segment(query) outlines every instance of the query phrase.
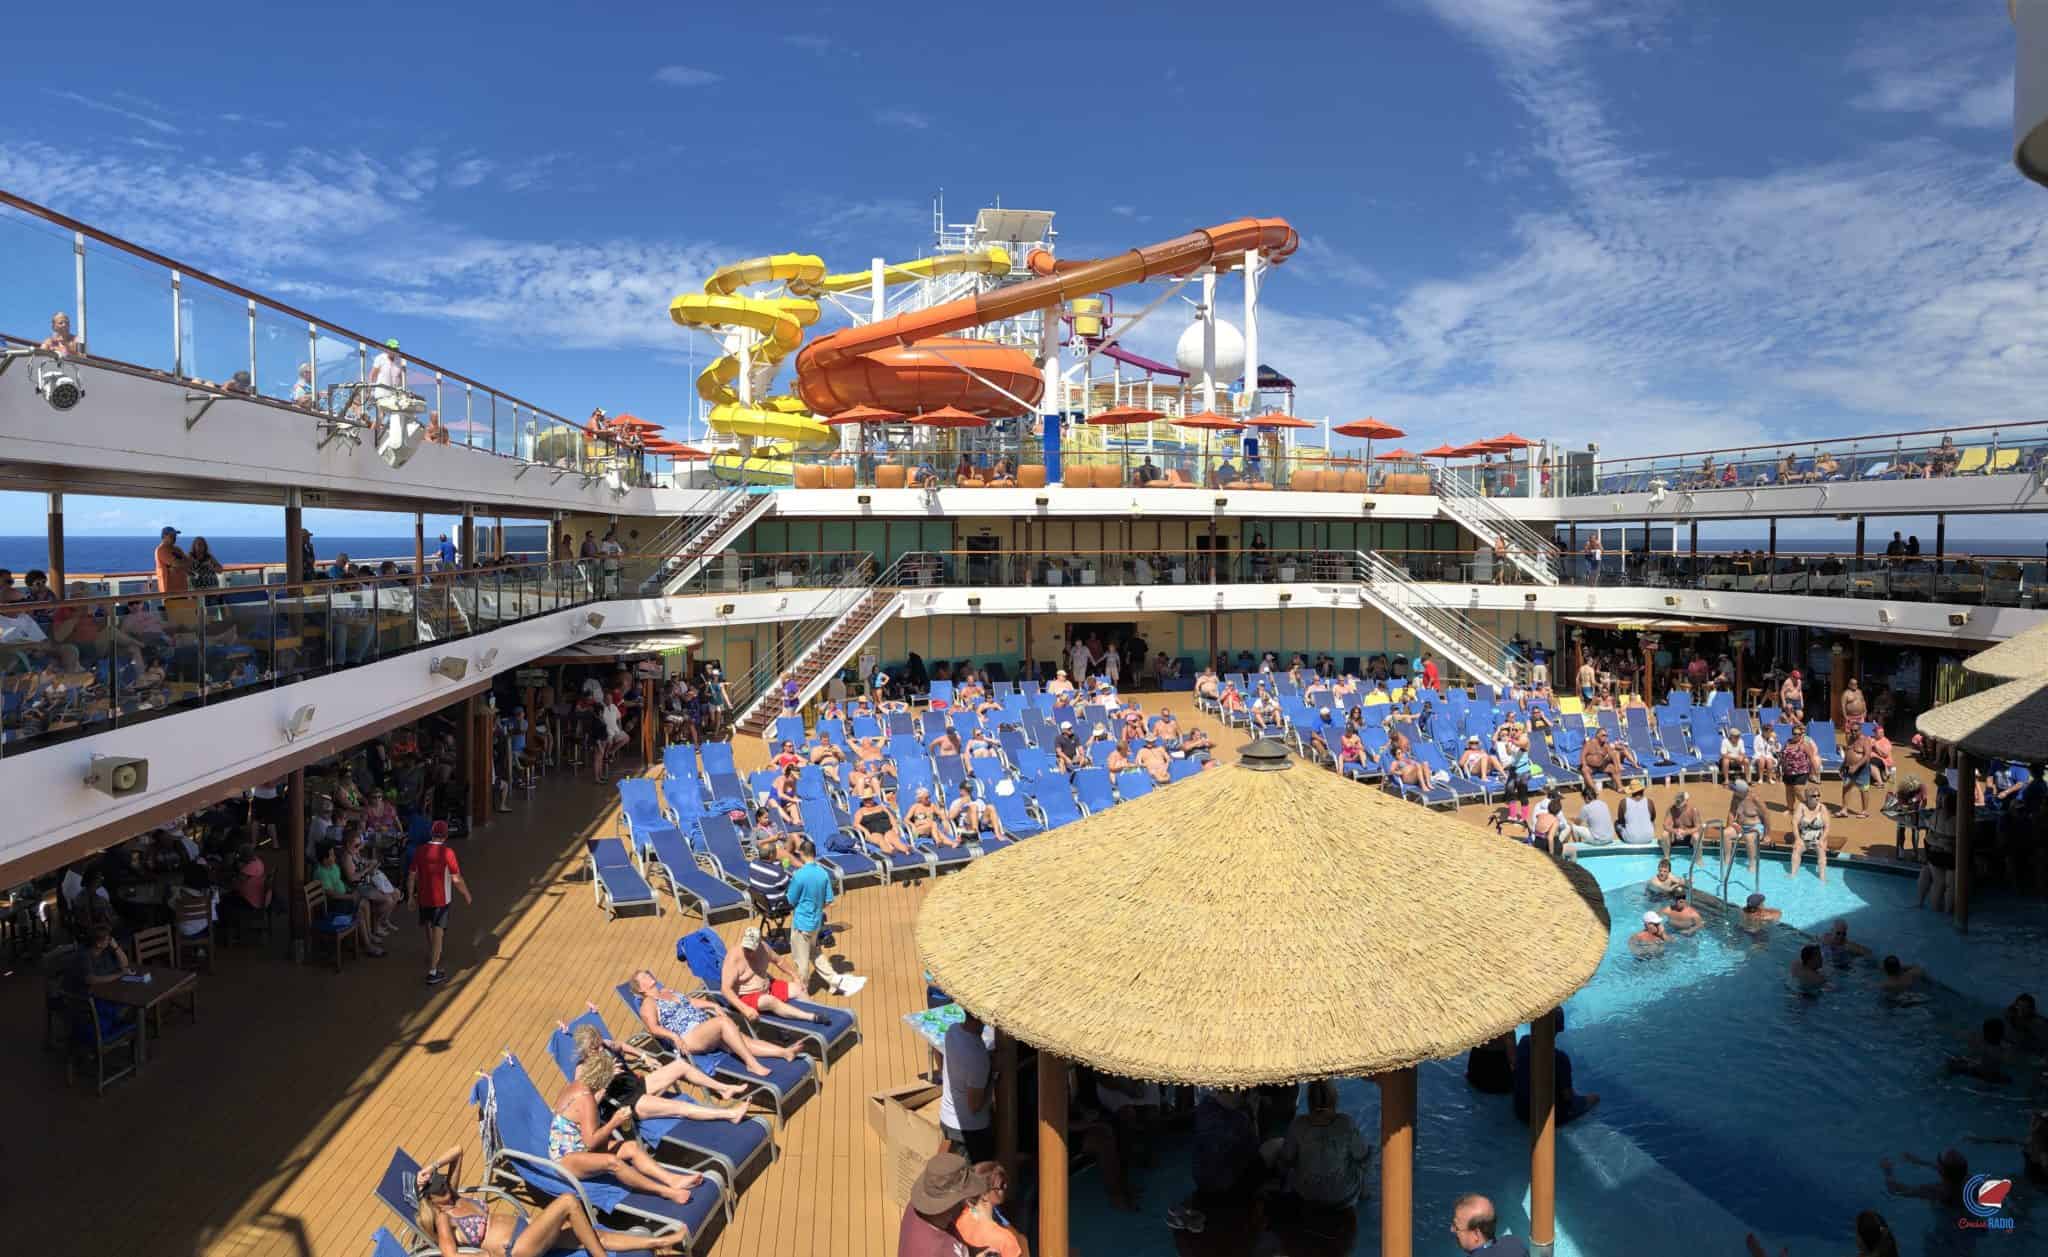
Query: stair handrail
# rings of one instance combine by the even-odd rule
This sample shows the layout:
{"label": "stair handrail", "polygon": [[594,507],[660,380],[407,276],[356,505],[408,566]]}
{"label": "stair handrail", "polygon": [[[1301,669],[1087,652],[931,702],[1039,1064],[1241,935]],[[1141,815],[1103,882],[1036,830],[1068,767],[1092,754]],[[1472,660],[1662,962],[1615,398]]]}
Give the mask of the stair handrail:
{"label": "stair handrail", "polygon": [[1391,591],[1391,598],[1474,658],[1516,680],[1527,674],[1522,653],[1471,620],[1456,608],[1437,599],[1403,569],[1373,551],[1359,551],[1355,554],[1359,584],[1372,586],[1384,597]]}
{"label": "stair handrail", "polygon": [[[1452,473],[1436,477],[1437,496],[1469,506],[1501,534],[1507,537],[1511,546],[1547,564],[1554,576],[1561,575],[1561,547],[1500,506],[1461,477]],[[1481,537],[1481,543],[1489,543],[1493,538]]]}
{"label": "stair handrail", "polygon": [[879,573],[872,559],[849,567],[831,587],[816,607],[795,621],[777,648],[758,662],[737,684],[728,684],[735,727],[743,721],[764,698],[768,697],[783,673],[793,667],[844,616],[875,590],[899,588],[906,561],[925,559],[923,552],[906,552]]}
{"label": "stair handrail", "polygon": [[640,549],[648,555],[665,556],[641,583],[640,590],[644,595],[658,590],[672,575],[668,560],[684,554],[702,529],[709,527],[750,496],[750,486],[736,485],[721,492],[702,510],[676,517]]}

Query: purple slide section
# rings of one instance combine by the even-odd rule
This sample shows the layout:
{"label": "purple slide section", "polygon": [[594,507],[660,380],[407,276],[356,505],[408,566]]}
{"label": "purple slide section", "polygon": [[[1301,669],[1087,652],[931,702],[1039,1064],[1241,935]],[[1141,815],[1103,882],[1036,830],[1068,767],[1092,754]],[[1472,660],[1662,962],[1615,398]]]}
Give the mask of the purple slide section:
{"label": "purple slide section", "polygon": [[1152,373],[1165,375],[1184,380],[1189,378],[1189,374],[1174,367],[1127,351],[1117,344],[1113,344],[1100,351],[1102,355],[1123,363]]}

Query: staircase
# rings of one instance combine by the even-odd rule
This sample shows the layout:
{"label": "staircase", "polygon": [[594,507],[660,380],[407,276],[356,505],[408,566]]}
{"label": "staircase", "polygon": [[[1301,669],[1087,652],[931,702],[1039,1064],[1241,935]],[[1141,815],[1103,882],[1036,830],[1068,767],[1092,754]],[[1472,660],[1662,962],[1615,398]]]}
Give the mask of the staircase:
{"label": "staircase", "polygon": [[725,489],[703,511],[674,519],[647,546],[647,555],[667,555],[642,583],[639,592],[648,596],[678,592],[708,561],[744,534],[751,525],[773,508],[773,494],[752,494],[747,486],[741,485]]}
{"label": "staircase", "polygon": [[762,736],[782,712],[781,684],[785,675],[793,674],[798,684],[798,703],[809,702],[902,605],[901,574],[905,561],[915,556],[905,555],[878,577],[871,564],[852,570],[842,578],[813,616],[797,623],[773,652],[734,688],[735,736]]}
{"label": "staircase", "polygon": [[1517,652],[1456,609],[1438,600],[1403,570],[1375,552],[1358,552],[1356,570],[1360,598],[1406,629],[1469,676],[1502,689],[1518,682],[1525,673],[1525,663]]}
{"label": "staircase", "polygon": [[1507,512],[1461,477],[1447,473],[1436,477],[1436,492],[1440,505],[1446,513],[1472,533],[1481,545],[1490,546],[1499,538],[1506,537],[1508,560],[1529,579],[1539,584],[1550,586],[1558,585],[1561,568],[1559,546]]}

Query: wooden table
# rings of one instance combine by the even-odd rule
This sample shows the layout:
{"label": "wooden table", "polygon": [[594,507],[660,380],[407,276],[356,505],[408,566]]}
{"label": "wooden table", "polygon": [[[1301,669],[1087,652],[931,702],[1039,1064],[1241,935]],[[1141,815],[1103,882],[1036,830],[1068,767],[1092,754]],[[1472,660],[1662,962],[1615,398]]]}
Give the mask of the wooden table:
{"label": "wooden table", "polygon": [[148,1022],[157,1018],[160,1033],[161,1007],[173,998],[186,997],[193,1022],[197,1020],[197,975],[180,969],[156,966],[143,966],[137,972],[150,978],[147,982],[122,979],[94,984],[90,992],[94,998],[106,1003],[136,1009],[138,1016],[138,1065],[147,1058]]}

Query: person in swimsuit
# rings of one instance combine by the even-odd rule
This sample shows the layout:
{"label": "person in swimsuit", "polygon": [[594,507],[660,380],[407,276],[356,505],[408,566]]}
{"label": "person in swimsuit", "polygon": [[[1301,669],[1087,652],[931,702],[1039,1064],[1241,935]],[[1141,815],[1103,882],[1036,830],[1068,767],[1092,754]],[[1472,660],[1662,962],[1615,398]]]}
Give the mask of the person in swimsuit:
{"label": "person in swimsuit", "polygon": [[1338,766],[1340,771],[1348,776],[1362,774],[1366,767],[1366,756],[1363,742],[1358,730],[1346,727],[1340,738],[1338,754]]}
{"label": "person in swimsuit", "polygon": [[1554,857],[1560,855],[1560,832],[1563,828],[1563,803],[1561,797],[1552,793],[1543,807],[1537,809],[1529,825],[1529,839],[1532,846],[1542,847]]}
{"label": "person in swimsuit", "polygon": [[1802,948],[1789,966],[1789,977],[1791,982],[1801,989],[1814,990],[1824,986],[1827,980],[1824,968],[1824,953],[1820,946],[1809,944]]}
{"label": "person in swimsuit", "polygon": [[841,781],[841,766],[844,762],[845,756],[834,743],[827,739],[814,746],[810,754],[810,763],[819,766],[827,777],[835,783]]}
{"label": "person in swimsuit", "polygon": [[1723,840],[1723,871],[1725,876],[1734,859],[1735,842],[1739,839],[1747,843],[1751,882],[1756,878],[1759,866],[1758,845],[1767,832],[1763,805],[1756,799],[1747,782],[1738,780],[1731,787],[1731,800],[1725,826],[1735,836]]}
{"label": "person in swimsuit", "polygon": [[1581,748],[1580,771],[1583,792],[1589,797],[1597,794],[1599,777],[1604,774],[1613,776],[1619,782],[1620,759],[1607,731],[1603,727]]}
{"label": "person in swimsuit", "polygon": [[1911,990],[1925,975],[1924,969],[1917,965],[1905,965],[1897,955],[1886,955],[1881,963],[1882,977],[1879,984],[1881,990],[1888,994],[1898,994]]}
{"label": "person in swimsuit", "polygon": [[917,787],[914,803],[904,814],[904,820],[910,831],[913,840],[926,840],[948,847],[959,847],[960,841],[951,831],[942,812],[931,800],[929,787]]}
{"label": "person in swimsuit", "polygon": [[631,1110],[622,1107],[607,1121],[599,1120],[597,1099],[609,1077],[610,1062],[590,1058],[578,1065],[576,1078],[565,1085],[555,1102],[548,1130],[548,1157],[579,1180],[609,1175],[633,1191],[652,1193],[681,1204],[688,1201],[692,1188],[702,1182],[702,1175],[675,1171],[661,1165],[638,1141],[620,1137],[620,1128],[633,1117]]}
{"label": "person in swimsuit", "polygon": [[1667,812],[1661,838],[1664,860],[1667,864],[1674,845],[1680,841],[1697,850],[1702,824],[1699,809],[1690,800],[1689,792],[1679,791]]}
{"label": "person in swimsuit", "polygon": [[1155,785],[1165,785],[1171,780],[1171,758],[1166,751],[1156,740],[1148,739],[1136,753],[1134,759],[1135,766],[1145,771]]}
{"label": "person in swimsuit", "polygon": [[1667,926],[1688,934],[1700,928],[1704,923],[1703,916],[1691,905],[1687,890],[1682,885],[1673,894],[1669,904],[1663,913]]}
{"label": "person in swimsuit", "polygon": [[1818,748],[1807,734],[1804,723],[1794,723],[1788,740],[1779,752],[1778,759],[1781,779],[1785,790],[1785,808],[1788,813],[1796,811],[1798,796],[1803,793],[1806,786],[1816,780],[1820,766]]}
{"label": "person in swimsuit", "polygon": [[665,1065],[653,1055],[631,1045],[604,1038],[595,1026],[586,1023],[578,1025],[572,1034],[578,1062],[601,1054],[609,1057],[618,1071],[599,1093],[599,1116],[607,1120],[622,1106],[629,1108],[637,1119],[690,1118],[739,1122],[745,1119],[747,1107],[744,1103],[729,1107],[717,1107],[698,1103],[678,1091],[685,1081],[723,1099],[731,1101],[742,1097],[748,1088],[739,1083],[719,1081],[697,1068],[690,1058],[684,1055]]}
{"label": "person in swimsuit", "polygon": [[[789,963],[766,946],[759,928],[750,926],[743,934],[740,945],[727,952],[721,974],[720,992],[730,1003],[745,1007],[755,1014],[765,1014],[795,1021],[818,1022],[824,1018],[791,1002],[792,983],[797,979],[796,971]],[[786,975],[786,979],[776,977],[777,970]]]}
{"label": "person in swimsuit", "polygon": [[785,768],[774,784],[772,802],[786,824],[799,827],[802,823],[799,791],[799,767],[792,765]]}
{"label": "person in swimsuit", "polygon": [[1794,669],[1788,675],[1780,687],[1780,707],[1788,721],[1796,725],[1803,721],[1805,704],[1802,675],[1798,669]]}
{"label": "person in swimsuit", "polygon": [[1745,780],[1754,781],[1755,768],[1744,749],[1741,734],[1733,728],[1724,729],[1719,758],[1719,765],[1722,781],[1727,784],[1740,776]]}
{"label": "person in swimsuit", "polygon": [[598,1228],[575,1194],[558,1195],[536,1214],[523,1218],[506,1213],[492,1214],[484,1203],[455,1189],[463,1154],[459,1145],[419,1170],[414,1182],[420,1208],[419,1229],[431,1237],[442,1254],[468,1249],[489,1257],[541,1257],[572,1241],[588,1252],[679,1252],[687,1233],[682,1231],[662,1236],[610,1231]]}
{"label": "person in swimsuit", "polygon": [[1135,765],[1127,741],[1119,741],[1111,750],[1105,763],[1106,770],[1113,776]]}
{"label": "person in swimsuit", "polygon": [[944,756],[957,757],[962,753],[962,746],[957,734],[952,728],[948,727],[931,742],[929,749],[933,756],[938,757]]}
{"label": "person in swimsuit", "polygon": [[1000,819],[993,805],[979,800],[974,794],[971,784],[963,779],[948,812],[948,818],[955,834],[978,837],[986,831],[999,841],[1006,838]]}
{"label": "person in swimsuit", "polygon": [[1659,860],[1655,875],[1648,884],[1648,889],[1653,896],[1667,896],[1683,892],[1685,885],[1683,879],[1676,878],[1672,872],[1671,861],[1667,855]]}
{"label": "person in swimsuit", "polygon": [[2004,1137],[1968,1136],[1969,1141],[1987,1144],[2018,1145],[2022,1149],[2023,1174],[2027,1182],[2037,1187],[2048,1186],[2048,1110],[2038,1110],[2030,1116],[2027,1134],[2023,1140]]}
{"label": "person in swimsuit", "polygon": [[868,836],[867,840],[886,854],[912,854],[912,848],[904,841],[893,816],[877,797],[868,796],[863,798],[854,816],[854,823]]}
{"label": "person in swimsuit", "polygon": [[764,1056],[793,1061],[799,1053],[795,1046],[771,1044],[742,1033],[730,1017],[710,1001],[686,997],[664,986],[648,969],[637,970],[631,980],[633,992],[640,998],[641,1020],[651,1035],[673,1047],[680,1055],[724,1049],[738,1058],[750,1074],[766,1077],[771,1071],[758,1059]]}
{"label": "person in swimsuit", "polygon": [[1805,786],[1793,817],[1793,837],[1787,877],[1796,877],[1804,851],[1810,846],[1814,852],[1819,880],[1825,884],[1828,852],[1828,839],[1831,817],[1821,798],[1820,786],[1810,783]]}

